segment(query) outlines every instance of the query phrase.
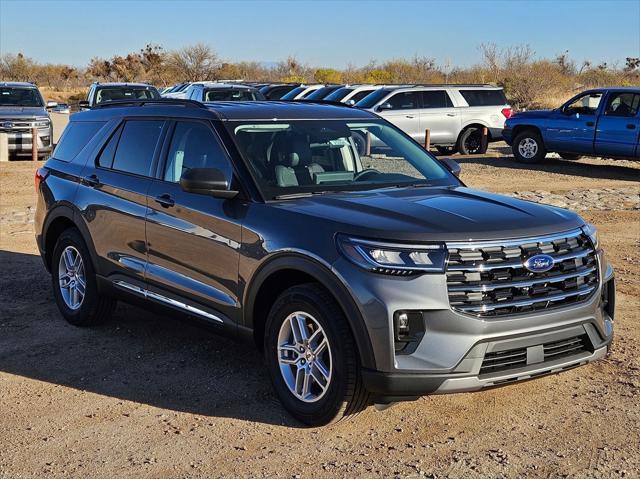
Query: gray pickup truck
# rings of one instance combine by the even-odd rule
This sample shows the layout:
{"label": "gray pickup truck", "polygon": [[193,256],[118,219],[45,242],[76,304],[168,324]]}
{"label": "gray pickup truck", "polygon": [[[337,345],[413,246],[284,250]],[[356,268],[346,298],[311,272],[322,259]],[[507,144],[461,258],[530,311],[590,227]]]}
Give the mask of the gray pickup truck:
{"label": "gray pickup truck", "polygon": [[38,131],[37,143],[38,149],[38,156],[42,158],[47,156],[51,153],[53,144],[53,133],[51,121],[47,110],[57,106],[57,102],[44,102],[42,95],[34,84],[25,82],[1,82],[0,87],[0,133],[5,133],[8,137],[9,157],[31,156],[32,152],[32,129],[37,127]]}

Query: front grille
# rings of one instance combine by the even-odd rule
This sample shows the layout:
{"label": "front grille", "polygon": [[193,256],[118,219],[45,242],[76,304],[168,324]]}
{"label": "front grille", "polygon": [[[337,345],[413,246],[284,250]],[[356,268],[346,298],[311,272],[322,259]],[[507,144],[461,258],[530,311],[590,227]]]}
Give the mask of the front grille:
{"label": "front grille", "polygon": [[[548,237],[523,239],[519,241],[468,243],[448,243],[447,283],[450,305],[455,310],[474,315],[488,317],[524,313],[553,308],[581,302],[588,298],[598,286],[598,269],[596,253],[587,236],[580,229],[567,233]],[[543,273],[533,273],[523,266],[525,259],[538,254],[546,254],[554,258],[553,268]]]}
{"label": "front grille", "polygon": [[[4,132],[29,131],[35,126],[35,120],[31,119],[10,119],[2,118],[0,121],[0,131]],[[11,124],[11,127],[6,127],[5,124]]]}
{"label": "front grille", "polygon": [[[480,370],[480,375],[512,370],[530,365],[537,364],[544,365],[545,362],[566,358],[587,352],[592,353],[594,352],[591,342],[586,334],[582,335],[537,345],[521,348],[499,351],[489,352],[485,354]],[[535,350],[542,347],[542,354],[536,354]],[[532,350],[532,354],[528,356],[527,352],[528,348]]]}

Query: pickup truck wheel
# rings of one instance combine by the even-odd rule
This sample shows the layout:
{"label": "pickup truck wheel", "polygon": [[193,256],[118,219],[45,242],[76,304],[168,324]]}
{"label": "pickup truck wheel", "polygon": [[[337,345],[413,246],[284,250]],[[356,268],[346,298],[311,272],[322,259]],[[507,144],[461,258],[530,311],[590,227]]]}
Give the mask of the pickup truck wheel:
{"label": "pickup truck wheel", "polygon": [[482,143],[482,128],[470,127],[463,131],[459,138],[457,148],[461,155],[482,154],[486,153],[488,145]]}
{"label": "pickup truck wheel", "polygon": [[298,420],[310,426],[326,425],[359,412],[367,407],[369,398],[361,380],[359,363],[355,343],[343,312],[334,299],[319,284],[309,283],[290,288],[281,294],[272,307],[267,320],[265,335],[265,359],[274,388],[285,409]]}
{"label": "pickup truck wheel", "polygon": [[582,155],[566,153],[559,153],[559,156],[563,159],[571,161],[575,161],[580,159],[581,157],[582,159]]}
{"label": "pickup truck wheel", "polygon": [[52,257],[51,270],[52,283],[55,301],[63,317],[70,323],[77,326],[88,326],[101,323],[109,318],[116,304],[116,299],[102,296],[98,292],[95,274],[89,253],[82,237],[77,229],[71,228],[64,231],[59,237],[55,245]]}
{"label": "pickup truck wheel", "polygon": [[521,133],[516,136],[513,142],[512,149],[516,161],[523,163],[532,164],[541,162],[546,157],[546,152],[542,138],[537,132],[529,130]]}

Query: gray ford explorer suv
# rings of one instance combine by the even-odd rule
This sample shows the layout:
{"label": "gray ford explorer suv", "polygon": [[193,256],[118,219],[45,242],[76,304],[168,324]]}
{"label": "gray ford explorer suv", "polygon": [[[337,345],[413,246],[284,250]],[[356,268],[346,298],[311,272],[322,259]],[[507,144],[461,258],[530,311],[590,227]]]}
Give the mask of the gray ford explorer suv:
{"label": "gray ford explorer suv", "polygon": [[[36,234],[44,263],[51,273],[54,296],[62,315],[72,324],[85,327],[108,319],[118,299],[168,309],[257,344],[262,349],[273,385],[286,410],[305,424],[322,425],[356,413],[372,403],[382,405],[430,394],[474,391],[558,372],[605,357],[612,339],[615,298],[613,271],[600,247],[595,228],[570,211],[469,189],[455,176],[459,169],[453,161],[438,161],[404,132],[371,112],[335,105],[299,102],[220,102],[207,104],[186,100],[151,100],[107,104],[73,116],[53,156],[36,174],[37,193]],[[358,131],[384,145],[360,156],[352,135]]]}
{"label": "gray ford explorer suv", "polygon": [[37,87],[33,83],[19,82],[0,82],[0,132],[7,134],[9,154],[16,157],[32,155],[32,128],[38,128],[37,144],[39,157],[46,157],[52,152],[53,138],[52,124],[47,109],[58,106],[56,102],[45,103]]}

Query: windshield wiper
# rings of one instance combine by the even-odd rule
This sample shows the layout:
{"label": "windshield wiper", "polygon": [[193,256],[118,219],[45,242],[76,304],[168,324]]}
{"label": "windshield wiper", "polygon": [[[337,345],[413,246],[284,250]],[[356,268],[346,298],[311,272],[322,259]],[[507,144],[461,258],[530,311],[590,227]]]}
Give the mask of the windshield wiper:
{"label": "windshield wiper", "polygon": [[272,198],[276,200],[287,199],[292,199],[299,198],[310,197],[314,195],[321,195],[326,194],[331,192],[329,191],[315,191],[311,192],[300,192],[287,194],[277,195]]}

